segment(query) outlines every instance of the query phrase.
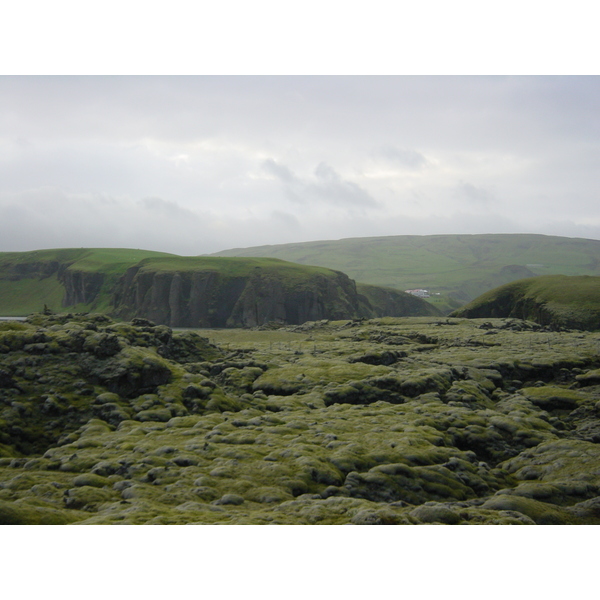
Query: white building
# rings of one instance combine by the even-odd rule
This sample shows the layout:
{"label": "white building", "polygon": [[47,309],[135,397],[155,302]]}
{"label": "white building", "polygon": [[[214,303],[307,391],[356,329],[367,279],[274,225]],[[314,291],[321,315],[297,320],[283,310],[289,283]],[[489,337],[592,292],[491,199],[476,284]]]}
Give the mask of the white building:
{"label": "white building", "polygon": [[405,290],[405,292],[414,296],[422,298],[429,298],[430,294],[428,290],[422,289],[414,289],[412,290]]}

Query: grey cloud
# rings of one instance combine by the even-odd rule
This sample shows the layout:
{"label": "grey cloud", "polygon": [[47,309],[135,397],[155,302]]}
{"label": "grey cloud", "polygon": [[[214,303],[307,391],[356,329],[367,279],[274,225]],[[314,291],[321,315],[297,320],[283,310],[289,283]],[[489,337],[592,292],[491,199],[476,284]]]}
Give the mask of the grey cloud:
{"label": "grey cloud", "polygon": [[0,77],[0,115],[0,128],[8,135],[46,139],[64,135],[71,139],[124,140],[149,136],[178,142],[234,135],[250,140],[270,131],[282,132],[287,139],[305,143],[319,137],[324,144],[365,139],[388,145],[400,136],[409,148],[424,144],[448,148],[535,147],[541,139],[598,139],[600,124],[597,108],[600,103],[600,87],[595,77],[178,77]]}
{"label": "grey cloud", "polygon": [[188,211],[173,210],[172,202],[154,202],[155,210],[148,210],[148,203],[123,199],[69,194],[57,189],[44,188],[15,195],[6,195],[0,198],[0,251],[21,251],[35,249],[59,247],[128,247],[154,249],[186,254],[199,254],[207,240],[211,245],[218,242],[208,227],[199,228],[199,217],[192,218]]}
{"label": "grey cloud", "polygon": [[293,215],[287,212],[279,211],[274,209],[271,214],[273,221],[288,228],[293,229],[298,229],[300,226],[299,220]]}
{"label": "grey cloud", "polygon": [[458,198],[465,199],[471,203],[476,205],[485,206],[489,205],[494,199],[493,194],[483,188],[479,187],[467,182],[462,181],[456,186],[455,194]]}
{"label": "grey cloud", "polygon": [[159,198],[148,198],[138,201],[126,198],[70,194],[56,188],[42,188],[17,194],[0,194],[0,252],[66,247],[122,247],[151,249],[185,255],[199,255],[235,246],[259,245],[266,242],[283,243],[292,237],[298,242],[311,235],[304,224],[292,214],[274,209],[266,215],[253,217],[236,215],[224,219],[218,213],[197,212],[180,207],[177,203]]}
{"label": "grey cloud", "polygon": [[399,148],[392,145],[385,145],[379,150],[378,154],[400,166],[411,169],[418,169],[424,167],[428,162],[424,155],[417,151],[412,149]]}
{"label": "grey cloud", "polygon": [[450,229],[529,231],[597,236],[595,223],[600,223],[597,183],[600,149],[600,77],[0,77],[0,245],[6,250],[55,245],[125,245],[183,253],[211,252],[233,246],[363,235],[446,232]]}
{"label": "grey cloud", "polygon": [[148,198],[145,198],[140,201],[141,205],[146,209],[164,215],[177,217],[197,219],[199,217],[190,210],[183,208],[175,202],[156,197],[152,197]]}
{"label": "grey cloud", "polygon": [[325,202],[343,206],[377,207],[378,203],[367,192],[354,182],[342,179],[340,175],[331,167],[325,163],[320,163],[315,170],[315,174],[317,181],[307,186],[308,190]]}
{"label": "grey cloud", "polygon": [[289,168],[283,165],[278,164],[275,160],[271,159],[267,159],[261,165],[264,171],[274,176],[279,179],[285,183],[294,183],[297,179]]}
{"label": "grey cloud", "polygon": [[329,165],[323,162],[319,163],[315,169],[313,178],[307,177],[303,178],[298,176],[287,166],[279,163],[273,159],[269,159],[263,162],[261,166],[264,171],[277,178],[284,186],[286,196],[295,203],[322,203],[343,208],[371,208],[380,206],[367,191],[354,182],[342,178],[340,174]]}

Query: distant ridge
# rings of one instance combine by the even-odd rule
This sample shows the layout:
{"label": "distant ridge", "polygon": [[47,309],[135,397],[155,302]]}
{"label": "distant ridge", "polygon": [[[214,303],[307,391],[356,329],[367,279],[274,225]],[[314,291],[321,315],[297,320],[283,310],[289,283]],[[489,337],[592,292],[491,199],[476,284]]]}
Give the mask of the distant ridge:
{"label": "distant ridge", "polygon": [[304,264],[322,266],[342,271],[358,282],[403,290],[421,288],[440,294],[431,298],[435,305],[446,312],[456,309],[489,290],[512,281],[535,276],[556,274],[571,275],[600,275],[600,241],[596,240],[534,234],[459,234],[461,235],[395,236],[356,238],[231,249],[217,253],[213,256],[272,257]]}

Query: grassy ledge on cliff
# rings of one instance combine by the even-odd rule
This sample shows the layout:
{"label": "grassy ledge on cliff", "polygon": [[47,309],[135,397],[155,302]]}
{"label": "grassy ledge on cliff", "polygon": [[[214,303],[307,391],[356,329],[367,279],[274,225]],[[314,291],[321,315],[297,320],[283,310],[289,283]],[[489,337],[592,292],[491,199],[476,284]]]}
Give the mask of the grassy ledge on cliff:
{"label": "grassy ledge on cliff", "polygon": [[566,328],[588,330],[600,330],[600,277],[584,276],[567,276],[555,275],[524,279],[502,286],[482,295],[466,306],[454,312],[452,316],[470,318],[503,317],[512,317],[533,321],[542,325],[558,328]]}
{"label": "grassy ledge on cliff", "polygon": [[344,273],[325,268],[294,264],[277,259],[263,258],[186,257],[136,250],[114,249],[67,249],[17,253],[0,253],[0,316],[20,316],[47,308],[56,312],[67,310],[97,312],[114,315],[126,319],[137,317],[148,318],[158,323],[178,327],[222,327],[259,326],[271,322],[298,324],[309,320],[435,314],[440,312],[425,302],[395,290],[375,290],[370,286],[359,292],[355,283]]}

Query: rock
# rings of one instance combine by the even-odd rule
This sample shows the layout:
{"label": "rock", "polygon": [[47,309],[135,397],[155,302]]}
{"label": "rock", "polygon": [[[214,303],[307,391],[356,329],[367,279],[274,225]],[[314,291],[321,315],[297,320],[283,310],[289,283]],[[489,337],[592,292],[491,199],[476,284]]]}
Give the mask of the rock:
{"label": "rock", "polygon": [[232,493],[227,493],[229,494],[224,494],[221,498],[215,501],[214,504],[229,505],[240,505],[244,503],[244,499],[242,496]]}
{"label": "rock", "polygon": [[0,500],[0,525],[64,525],[82,520],[83,516],[73,512],[69,512],[55,509],[16,503]]}
{"label": "rock", "polygon": [[155,408],[153,409],[145,410],[138,412],[135,416],[136,420],[143,421],[151,421],[166,422],[170,420],[172,416],[170,410],[163,408]]}
{"label": "rock", "polygon": [[77,487],[88,486],[99,488],[107,487],[111,485],[110,480],[105,477],[92,473],[86,473],[76,476],[73,480],[73,485]]}
{"label": "rock", "polygon": [[80,487],[72,488],[65,491],[64,498],[65,507],[72,509],[95,510],[99,505],[116,499],[116,495],[113,490],[96,488],[88,485]]}
{"label": "rock", "polygon": [[532,499],[520,496],[499,493],[483,503],[482,509],[492,509],[498,511],[514,511],[519,512],[531,518],[536,524],[551,525],[573,524],[575,520],[565,509]]}
{"label": "rock", "polygon": [[350,520],[351,523],[355,525],[387,525],[398,524],[400,520],[399,516],[392,510],[388,508],[382,508],[378,510],[368,509],[359,510]]}
{"label": "rock", "polygon": [[583,400],[582,396],[575,391],[553,386],[546,385],[542,387],[532,387],[522,388],[520,392],[535,405],[545,410],[570,410],[576,407]]}
{"label": "rock", "polygon": [[575,380],[582,386],[600,385],[600,369],[594,369],[582,374],[576,375]]}
{"label": "rock", "polygon": [[428,502],[412,510],[409,514],[413,517],[424,523],[458,524],[461,520],[459,515],[454,511],[440,504]]}

